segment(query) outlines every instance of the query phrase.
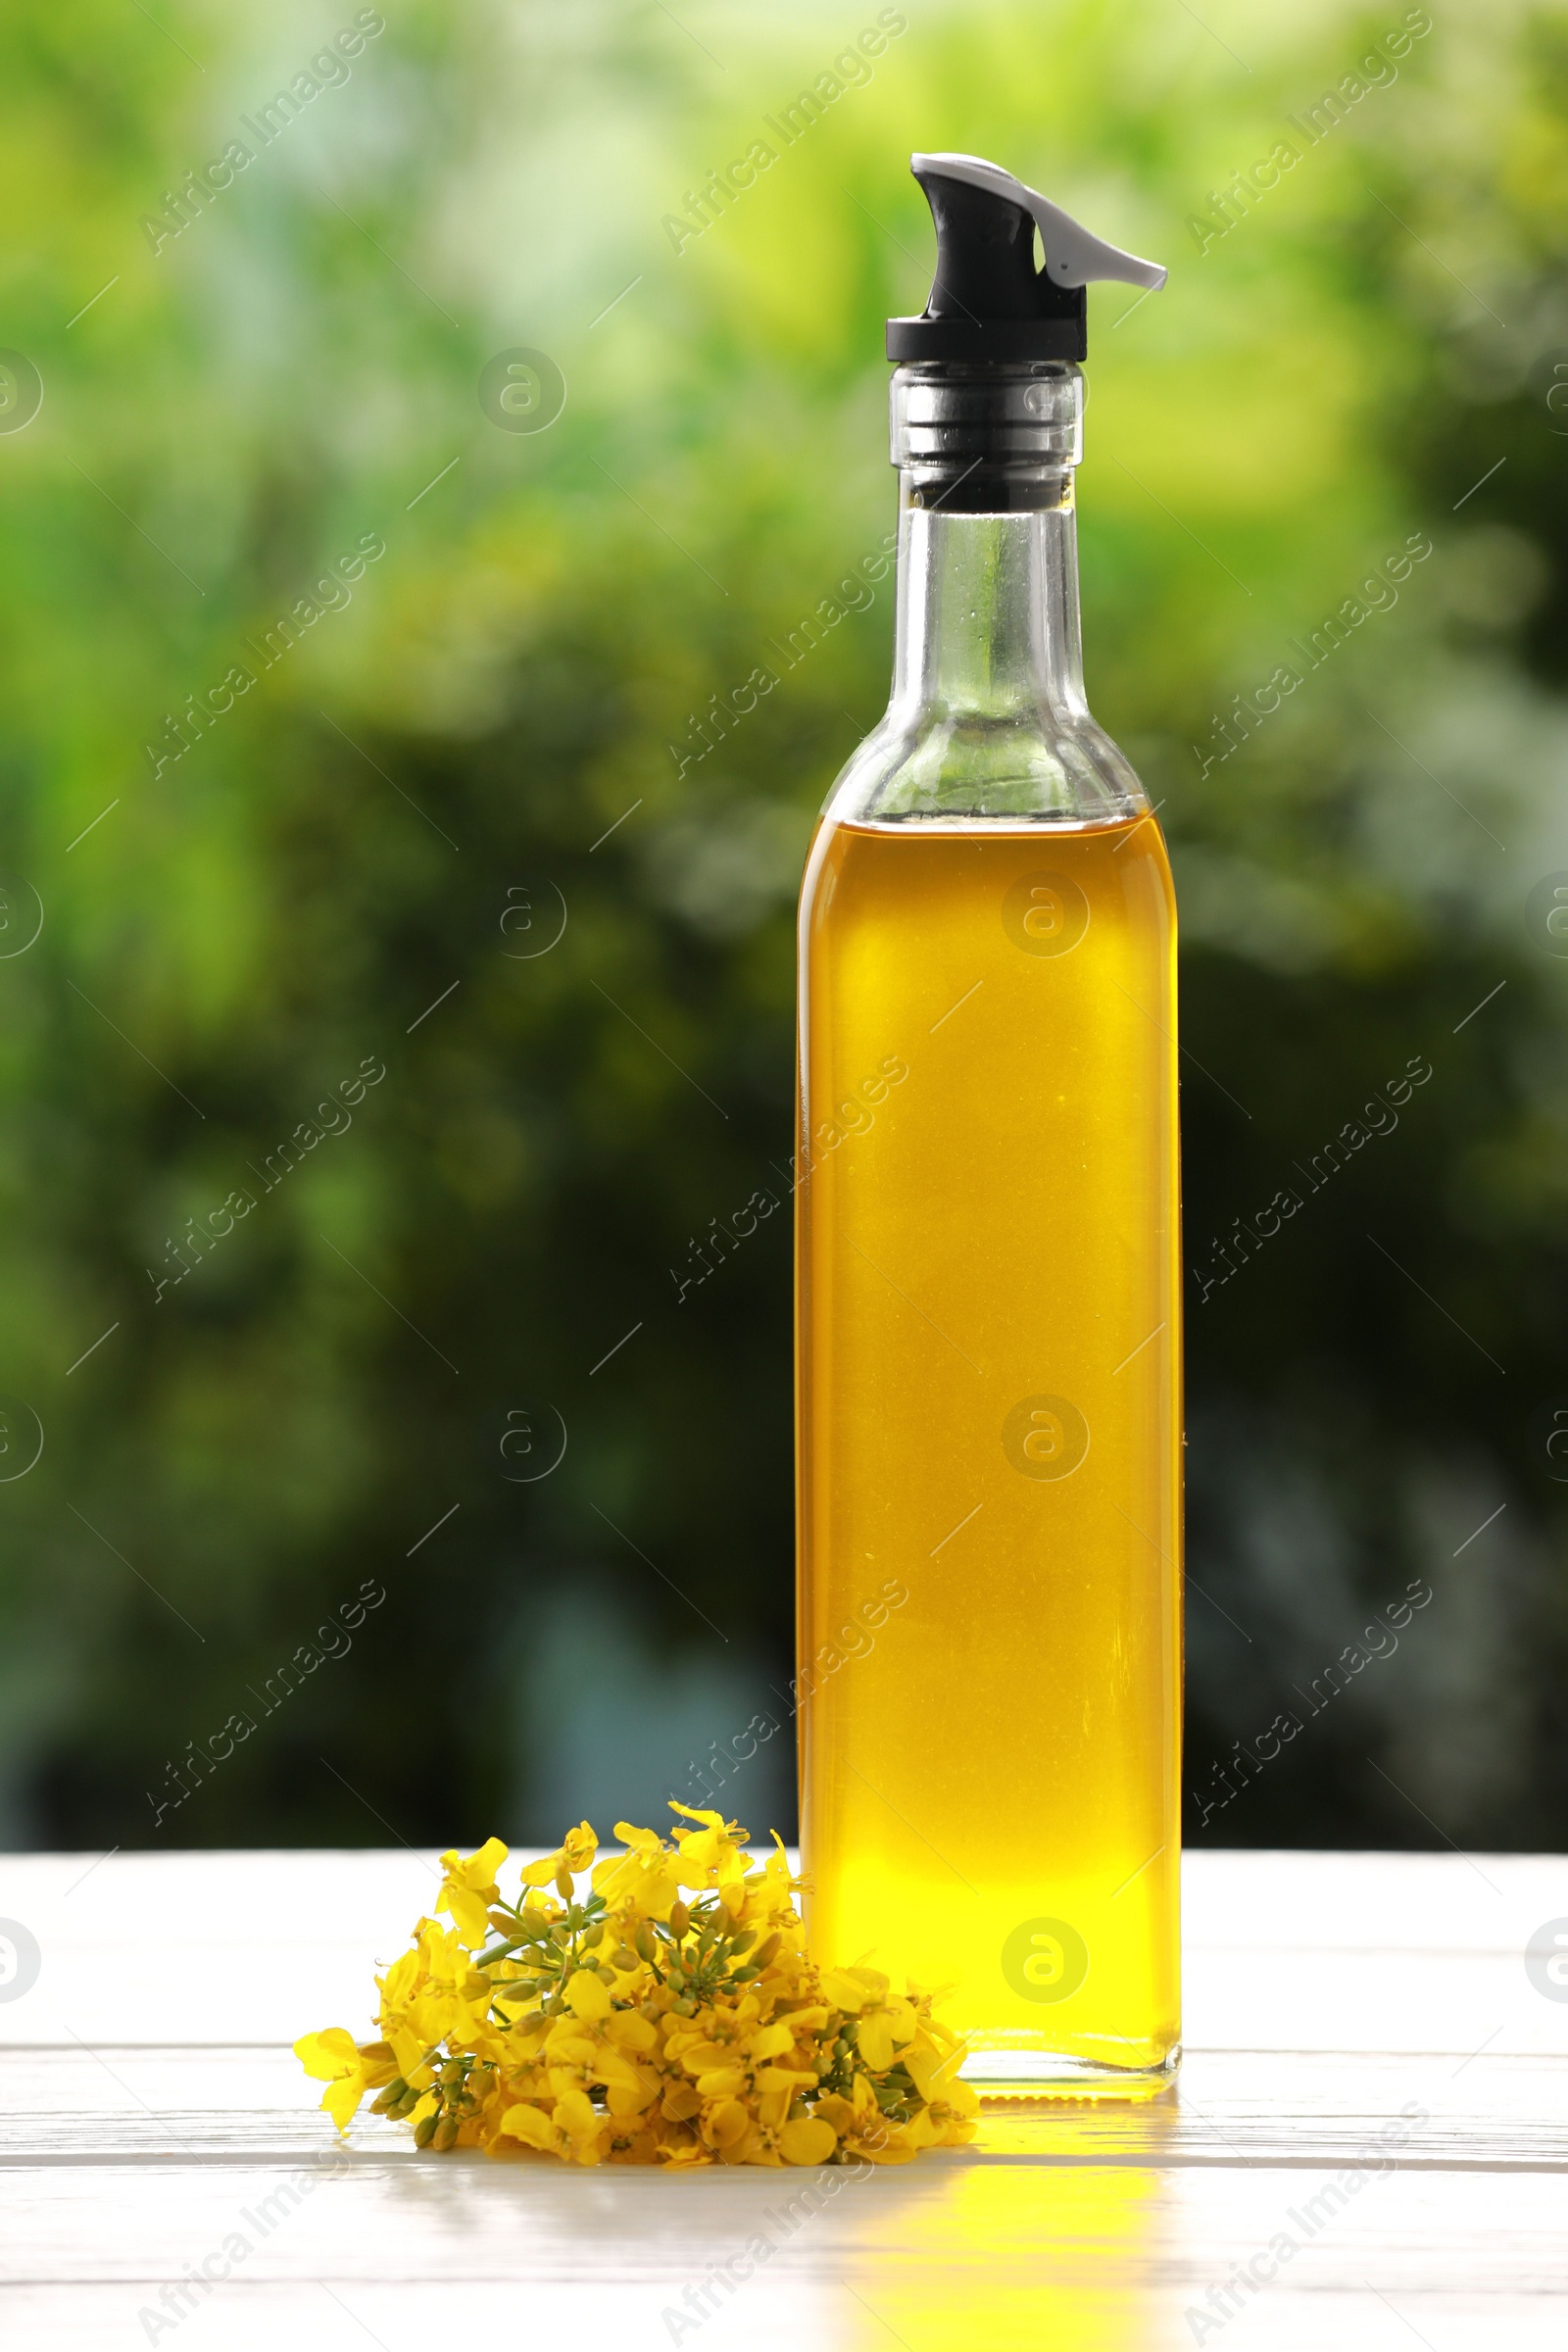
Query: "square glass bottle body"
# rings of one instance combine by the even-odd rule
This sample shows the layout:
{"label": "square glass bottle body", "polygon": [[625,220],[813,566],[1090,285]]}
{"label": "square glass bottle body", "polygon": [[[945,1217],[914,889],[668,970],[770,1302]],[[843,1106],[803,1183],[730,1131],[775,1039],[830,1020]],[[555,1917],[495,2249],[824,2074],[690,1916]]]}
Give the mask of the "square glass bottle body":
{"label": "square glass bottle body", "polygon": [[[835,826],[818,837],[807,924],[809,1025],[804,1074],[810,1172],[800,1188],[802,1817],[812,1938],[824,1955],[908,1970],[921,1984],[953,1986],[941,2014],[971,2037],[970,2080],[1017,2088],[1164,2075],[1178,2036],[1179,1418],[1175,1102],[1169,883],[1156,828],[1146,823],[1051,834]],[[1051,947],[1087,914],[1081,936],[1061,953]]]}

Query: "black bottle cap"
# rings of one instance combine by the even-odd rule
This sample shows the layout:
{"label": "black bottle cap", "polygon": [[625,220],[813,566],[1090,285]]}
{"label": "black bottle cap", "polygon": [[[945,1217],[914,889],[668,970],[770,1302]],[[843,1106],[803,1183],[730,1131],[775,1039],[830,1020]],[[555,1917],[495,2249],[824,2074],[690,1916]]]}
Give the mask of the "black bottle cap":
{"label": "black bottle cap", "polygon": [[[936,272],[924,315],[887,321],[887,357],[897,363],[1017,365],[1037,361],[1083,361],[1087,352],[1087,283],[1110,278],[1154,289],[1165,282],[1165,270],[1102,242],[1054,205],[996,165],[963,154],[914,154],[910,169],[930,204],[938,244]],[[1033,244],[1038,227],[1045,255],[1044,268],[1036,269]]]}

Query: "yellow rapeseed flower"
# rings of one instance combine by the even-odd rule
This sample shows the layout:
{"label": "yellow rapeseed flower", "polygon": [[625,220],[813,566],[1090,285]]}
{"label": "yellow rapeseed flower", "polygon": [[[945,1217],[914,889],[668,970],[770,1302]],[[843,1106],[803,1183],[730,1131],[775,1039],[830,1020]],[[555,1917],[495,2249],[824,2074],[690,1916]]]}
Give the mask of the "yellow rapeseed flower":
{"label": "yellow rapeseed flower", "polygon": [[496,1873],[508,1857],[508,1848],[499,1838],[491,1838],[467,1861],[460,1861],[455,1849],[440,1856],[445,1876],[437,1909],[449,1911],[466,1942],[471,1947],[483,1942],[486,1934],[488,1906],[498,1899]]}
{"label": "yellow rapeseed flower", "polygon": [[[304,2036],[295,2048],[307,2070],[327,2084],[321,2104],[343,2132],[368,2092],[376,2112],[410,2123],[419,2148],[478,2147],[497,2155],[545,2155],[570,2163],[799,2166],[847,2161],[906,2162],[925,2147],[959,2144],[973,2135],[977,2098],[957,2077],[964,2045],[933,2017],[930,1996],[860,1966],[820,1971],[807,1954],[792,1876],[780,1840],[760,1865],[745,1853],[746,1831],[717,1812],[679,1806],[671,1841],[628,1822],[614,1825],[625,1850],[601,1858],[591,1825],[580,1823],[554,1853],[523,1867],[517,1900],[503,1899],[497,1880],[508,1849],[493,1838],[468,1857],[445,1853],[438,1919],[425,1919],[379,1983],[378,2039],[360,2044],[341,2028]],[[590,1871],[592,1891],[579,1901],[575,1882]]]}
{"label": "yellow rapeseed flower", "polygon": [[388,2083],[396,2074],[395,2055],[385,2041],[357,2046],[344,2029],[328,2029],[323,2033],[306,2034],[293,2047],[308,2073],[329,2084],[320,2104],[343,2132],[368,2090]]}

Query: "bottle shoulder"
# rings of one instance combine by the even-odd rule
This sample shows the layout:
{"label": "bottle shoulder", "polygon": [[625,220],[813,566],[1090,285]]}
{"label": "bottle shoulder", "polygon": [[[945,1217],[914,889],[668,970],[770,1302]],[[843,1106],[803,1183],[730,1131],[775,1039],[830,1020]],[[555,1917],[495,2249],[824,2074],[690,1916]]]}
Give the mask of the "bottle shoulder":
{"label": "bottle shoulder", "polygon": [[962,821],[969,819],[1073,825],[1116,823],[1149,812],[1149,800],[1130,760],[1086,710],[1065,711],[1029,703],[1004,712],[977,713],[927,703],[902,710],[896,704],[852,754],[823,803],[822,817],[836,822]]}

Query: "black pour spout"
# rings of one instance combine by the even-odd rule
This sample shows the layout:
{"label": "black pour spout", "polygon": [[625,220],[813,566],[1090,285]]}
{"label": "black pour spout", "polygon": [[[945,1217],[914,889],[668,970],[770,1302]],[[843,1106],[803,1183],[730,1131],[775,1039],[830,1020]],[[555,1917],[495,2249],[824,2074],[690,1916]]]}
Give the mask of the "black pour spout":
{"label": "black pour spout", "polygon": [[[1087,351],[1087,284],[1112,279],[1152,290],[1164,284],[1167,270],[1100,240],[1057,207],[996,165],[964,154],[916,154],[910,167],[930,205],[938,243],[937,271],[923,316],[887,321],[887,357],[899,363],[1015,364],[1045,360],[1083,361]],[[1045,264],[1037,269],[1033,250],[1038,228]]]}

